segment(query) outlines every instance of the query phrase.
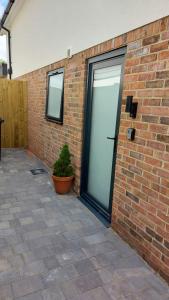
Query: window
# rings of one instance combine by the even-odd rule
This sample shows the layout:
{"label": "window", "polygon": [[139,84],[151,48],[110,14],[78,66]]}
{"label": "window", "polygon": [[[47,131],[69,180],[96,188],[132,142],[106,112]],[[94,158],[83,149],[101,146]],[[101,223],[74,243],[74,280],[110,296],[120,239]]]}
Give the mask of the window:
{"label": "window", "polygon": [[46,112],[46,116],[47,120],[62,124],[63,122],[63,94],[64,74],[64,69],[62,68],[48,73],[48,89],[47,93]]}

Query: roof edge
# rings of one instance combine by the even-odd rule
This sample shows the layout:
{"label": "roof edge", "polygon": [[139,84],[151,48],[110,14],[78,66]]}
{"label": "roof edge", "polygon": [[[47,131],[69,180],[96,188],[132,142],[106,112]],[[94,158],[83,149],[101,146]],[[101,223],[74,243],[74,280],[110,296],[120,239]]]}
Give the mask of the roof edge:
{"label": "roof edge", "polygon": [[8,3],[6,8],[3,14],[2,18],[0,22],[0,31],[2,29],[4,25],[8,15],[9,15],[11,9],[15,1],[16,0],[10,0]]}

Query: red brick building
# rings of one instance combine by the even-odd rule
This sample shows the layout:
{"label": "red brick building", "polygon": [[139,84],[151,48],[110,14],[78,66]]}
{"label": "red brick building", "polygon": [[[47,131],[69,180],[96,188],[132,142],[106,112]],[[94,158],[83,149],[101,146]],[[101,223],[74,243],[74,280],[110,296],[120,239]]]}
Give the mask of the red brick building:
{"label": "red brick building", "polygon": [[[112,227],[141,254],[144,259],[169,282],[169,17],[165,17],[132,30],[86,49],[73,54],[72,57],[62,59],[27,73],[16,76],[28,82],[28,148],[51,167],[58,156],[60,149],[65,143],[69,145],[75,170],[75,191],[107,218],[111,220]],[[45,118],[47,91],[49,91],[49,74],[62,68],[64,72],[63,122],[57,123]],[[130,112],[126,112],[126,102],[127,96],[133,96],[133,103],[138,103],[136,115],[133,119],[132,104],[130,108]],[[134,129],[135,136],[133,140],[128,133],[129,128]]]}

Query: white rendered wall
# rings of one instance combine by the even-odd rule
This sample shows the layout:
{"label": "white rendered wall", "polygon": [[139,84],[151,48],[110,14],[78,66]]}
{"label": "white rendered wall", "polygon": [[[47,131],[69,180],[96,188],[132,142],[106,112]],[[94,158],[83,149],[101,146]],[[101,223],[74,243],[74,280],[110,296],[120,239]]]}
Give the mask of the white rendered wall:
{"label": "white rendered wall", "polygon": [[169,14],[169,0],[15,0],[22,1],[22,5],[16,17],[10,23],[10,15],[7,24],[11,27],[12,41],[12,53],[13,77],[19,76],[59,60],[66,57],[67,49],[71,46],[74,54],[78,52],[138,27],[151,22]]}

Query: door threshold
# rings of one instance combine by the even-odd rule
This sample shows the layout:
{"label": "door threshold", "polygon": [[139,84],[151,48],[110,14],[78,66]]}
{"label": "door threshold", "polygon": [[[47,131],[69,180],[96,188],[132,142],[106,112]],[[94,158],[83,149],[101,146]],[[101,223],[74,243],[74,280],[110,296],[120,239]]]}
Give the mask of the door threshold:
{"label": "door threshold", "polygon": [[101,223],[107,228],[111,227],[111,222],[107,220],[104,216],[100,214],[98,210],[95,210],[97,209],[93,207],[90,203],[85,200],[84,199],[84,198],[80,196],[76,197],[92,212]]}

